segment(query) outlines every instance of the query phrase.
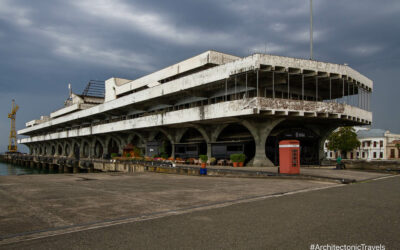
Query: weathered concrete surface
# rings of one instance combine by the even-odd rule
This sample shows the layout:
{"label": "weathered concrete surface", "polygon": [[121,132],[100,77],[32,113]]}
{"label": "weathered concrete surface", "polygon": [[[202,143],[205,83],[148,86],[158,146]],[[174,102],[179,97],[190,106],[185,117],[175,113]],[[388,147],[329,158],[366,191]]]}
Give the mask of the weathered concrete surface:
{"label": "weathered concrete surface", "polygon": [[[112,100],[100,105],[60,117],[34,126],[19,130],[17,134],[26,134],[36,130],[62,124],[77,119],[91,116],[120,108],[133,104],[171,94],[180,91],[187,90],[207,84],[229,78],[230,75],[255,69],[260,68],[260,64],[272,67],[297,68],[300,72],[307,70],[317,72],[324,72],[337,75],[344,76],[349,79],[355,80],[356,84],[372,90],[373,84],[371,80],[347,66],[301,59],[268,55],[254,54],[254,55],[243,58],[206,70],[202,71],[180,78],[171,81],[154,87]],[[130,84],[126,84],[121,86],[124,90],[119,93],[120,94],[131,89]],[[154,79],[150,76],[151,82],[145,81],[144,84],[152,83]]]}
{"label": "weathered concrete surface", "polygon": [[349,185],[309,192],[305,192],[230,206],[144,221],[135,222],[60,235],[22,242],[5,246],[9,249],[113,249],[227,249],[310,249],[310,244],[319,244],[322,250],[325,244],[347,245],[362,244],[375,246],[381,244],[387,249],[400,249],[400,241],[398,236],[400,229],[399,211],[400,205],[400,196],[392,190],[400,190],[400,176],[353,185]]}
{"label": "weathered concrete surface", "polygon": [[334,114],[337,119],[343,118],[356,121],[368,122],[372,122],[372,113],[358,108],[343,104],[280,99],[262,98],[248,98],[248,99],[232,101],[197,107],[146,116],[137,118],[118,121],[87,127],[72,129],[67,131],[48,133],[44,135],[32,136],[28,138],[19,139],[19,143],[28,143],[70,138],[75,138],[83,136],[87,136],[98,135],[106,133],[161,126],[172,125],[180,123],[199,122],[197,121],[220,119],[239,116],[248,116],[257,114],[257,110],[270,111],[275,115],[283,116],[277,112],[283,112],[286,117],[293,112],[298,112],[300,116],[305,116],[304,112],[313,113],[315,117],[318,113],[323,113],[327,117]]}
{"label": "weathered concrete surface", "polygon": [[[378,173],[374,172],[370,172],[351,170],[337,170],[333,167],[313,168],[304,167],[300,169],[300,176],[320,177],[336,179],[347,179],[351,180],[352,179],[356,181],[362,181],[374,179],[383,177],[390,176],[390,174]],[[208,169],[216,169],[236,171],[245,172],[264,172],[277,173],[278,169],[277,167],[251,167],[235,168],[227,166],[207,166]],[[191,165],[194,167],[200,168],[199,166]]]}
{"label": "weathered concrete surface", "polygon": [[110,219],[122,218],[197,206],[203,206],[223,202],[311,188],[328,187],[336,184],[315,181],[248,179],[238,178],[201,177],[157,174],[102,174],[75,174],[15,176],[0,177],[0,238],[21,233],[102,221]]}

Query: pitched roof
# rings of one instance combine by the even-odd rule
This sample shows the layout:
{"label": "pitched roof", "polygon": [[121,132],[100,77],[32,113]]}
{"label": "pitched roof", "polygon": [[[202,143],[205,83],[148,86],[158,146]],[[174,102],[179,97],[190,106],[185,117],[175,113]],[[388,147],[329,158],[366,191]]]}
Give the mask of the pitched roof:
{"label": "pitched roof", "polygon": [[368,130],[359,130],[357,133],[357,137],[360,138],[369,138],[384,137],[386,131],[382,129],[370,129]]}

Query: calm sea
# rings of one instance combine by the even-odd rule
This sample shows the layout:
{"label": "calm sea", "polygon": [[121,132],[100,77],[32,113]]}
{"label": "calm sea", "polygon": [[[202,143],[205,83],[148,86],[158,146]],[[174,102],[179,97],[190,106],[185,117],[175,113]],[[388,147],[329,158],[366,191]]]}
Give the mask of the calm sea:
{"label": "calm sea", "polygon": [[7,163],[4,163],[0,162],[0,176],[17,175],[36,174],[49,174],[58,173],[56,172],[47,170],[39,169],[33,169],[20,166]]}

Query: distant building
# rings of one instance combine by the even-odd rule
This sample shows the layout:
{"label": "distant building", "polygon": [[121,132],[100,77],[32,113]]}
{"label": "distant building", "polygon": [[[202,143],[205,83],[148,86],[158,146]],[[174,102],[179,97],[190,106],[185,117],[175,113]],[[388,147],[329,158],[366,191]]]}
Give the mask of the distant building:
{"label": "distant building", "polygon": [[[396,144],[400,144],[400,134],[394,134],[389,131],[386,131],[382,129],[369,129],[365,128],[355,127],[357,137],[361,143],[360,147],[350,152],[347,152],[346,159],[364,159],[368,160],[381,159],[400,159],[400,149],[396,148]],[[326,141],[324,149],[327,159],[334,159],[338,156],[340,152],[331,151],[327,149],[327,143]]]}

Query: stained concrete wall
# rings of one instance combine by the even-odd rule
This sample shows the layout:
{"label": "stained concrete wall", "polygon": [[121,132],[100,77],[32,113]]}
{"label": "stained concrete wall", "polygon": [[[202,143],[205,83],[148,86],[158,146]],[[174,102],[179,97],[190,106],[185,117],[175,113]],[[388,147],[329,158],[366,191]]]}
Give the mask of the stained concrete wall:
{"label": "stained concrete wall", "polygon": [[[277,67],[283,67],[289,70],[293,67],[297,67],[301,70],[307,70],[317,72],[321,71],[350,78],[358,84],[372,90],[372,81],[353,70],[347,66],[306,60],[266,55],[256,54],[255,55],[240,59],[196,73],[180,78],[134,93],[119,98],[91,108],[70,114],[44,122],[35,126],[19,130],[17,134],[24,134],[55,125],[62,124],[74,120],[82,118],[88,118],[97,114],[103,113],[125,107],[132,104],[150,100],[154,100],[162,96],[179,92],[201,86],[213,82],[223,80],[236,73],[249,71],[260,68],[261,64],[276,68]],[[128,86],[128,83],[121,86]]]}

